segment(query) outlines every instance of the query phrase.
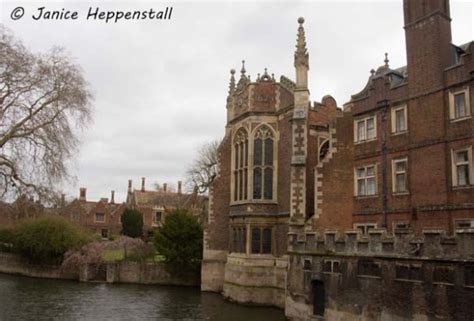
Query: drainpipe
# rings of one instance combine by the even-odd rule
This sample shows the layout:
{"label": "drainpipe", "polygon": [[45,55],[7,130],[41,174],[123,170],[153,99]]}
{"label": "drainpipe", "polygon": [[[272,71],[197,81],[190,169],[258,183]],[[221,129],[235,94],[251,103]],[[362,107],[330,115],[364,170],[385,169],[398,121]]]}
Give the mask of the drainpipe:
{"label": "drainpipe", "polygon": [[388,211],[388,196],[387,173],[387,154],[386,137],[387,125],[386,127],[388,113],[388,109],[389,105],[388,100],[381,100],[378,104],[381,108],[382,113],[381,116],[381,147],[382,161],[381,165],[382,177],[382,210],[383,216],[382,227],[387,229],[388,223],[387,213]]}

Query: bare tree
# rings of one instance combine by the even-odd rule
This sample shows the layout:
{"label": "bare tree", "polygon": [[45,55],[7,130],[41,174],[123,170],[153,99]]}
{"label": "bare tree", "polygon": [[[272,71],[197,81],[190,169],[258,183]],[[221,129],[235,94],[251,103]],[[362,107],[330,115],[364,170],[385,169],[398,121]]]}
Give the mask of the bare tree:
{"label": "bare tree", "polygon": [[19,195],[37,196],[43,199],[56,190],[60,182],[69,177],[66,164],[76,154],[78,146],[78,133],[90,122],[91,96],[81,70],[61,48],[54,48],[46,54],[36,55],[29,52],[20,41],[14,39],[6,29],[0,25],[0,198],[12,198]]}
{"label": "bare tree", "polygon": [[198,155],[188,168],[186,172],[186,185],[192,189],[197,188],[199,193],[206,193],[217,175],[219,140],[215,140],[204,144],[198,149]]}

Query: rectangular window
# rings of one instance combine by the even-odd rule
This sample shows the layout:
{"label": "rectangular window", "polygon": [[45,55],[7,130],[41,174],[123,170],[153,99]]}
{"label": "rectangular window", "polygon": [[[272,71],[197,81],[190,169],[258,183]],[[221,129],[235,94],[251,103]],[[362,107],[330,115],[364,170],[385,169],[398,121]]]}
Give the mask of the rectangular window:
{"label": "rectangular window", "polygon": [[457,120],[469,118],[471,115],[471,109],[469,99],[469,89],[468,87],[454,92],[449,92],[450,115],[450,119],[454,121]]}
{"label": "rectangular window", "polygon": [[376,195],[377,188],[376,187],[376,174],[375,165],[368,166],[362,167],[356,169],[356,196],[365,196]]}
{"label": "rectangular window", "polygon": [[272,254],[272,233],[271,228],[267,228],[254,227],[252,230],[252,254]]}
{"label": "rectangular window", "polygon": [[420,265],[406,264],[397,264],[396,267],[396,277],[394,277],[398,280],[411,281],[422,281],[422,269]]}
{"label": "rectangular window", "polygon": [[356,120],[355,123],[355,133],[354,138],[355,142],[361,142],[374,139],[376,138],[376,120],[375,116],[371,116],[360,120]]}
{"label": "rectangular window", "polygon": [[162,212],[160,211],[156,211],[153,216],[153,224],[155,225],[159,225],[161,223],[162,219]]}
{"label": "rectangular window", "polygon": [[433,282],[436,283],[450,284],[454,284],[454,270],[452,266],[438,266],[434,268],[433,277]]}
{"label": "rectangular window", "polygon": [[381,268],[380,263],[375,262],[372,260],[363,259],[358,261],[358,265],[357,272],[359,276],[366,276],[381,277]]}
{"label": "rectangular window", "polygon": [[393,107],[391,111],[391,119],[392,133],[400,133],[404,132],[408,130],[407,119],[407,107],[408,106],[405,105],[401,106]]}
{"label": "rectangular window", "polygon": [[252,231],[252,253],[260,253],[261,236],[261,232],[260,228],[253,228]]}
{"label": "rectangular window", "polygon": [[458,150],[452,152],[452,170],[453,186],[467,186],[472,185],[473,177],[472,151],[472,147]]}
{"label": "rectangular window", "polygon": [[469,229],[474,228],[474,220],[472,219],[466,219],[464,220],[455,220],[454,225],[455,225],[455,229]]}
{"label": "rectangular window", "polygon": [[95,216],[95,222],[105,222],[105,214],[103,213],[96,213]]}
{"label": "rectangular window", "polygon": [[334,260],[324,260],[323,267],[323,272],[328,273],[341,273],[340,265],[340,261]]}
{"label": "rectangular window", "polygon": [[393,193],[406,193],[408,192],[407,171],[408,164],[407,163],[407,159],[406,158],[402,159],[392,160],[392,187]]}
{"label": "rectangular window", "polygon": [[465,286],[474,287],[474,265],[467,265],[469,266],[465,266],[464,281]]}

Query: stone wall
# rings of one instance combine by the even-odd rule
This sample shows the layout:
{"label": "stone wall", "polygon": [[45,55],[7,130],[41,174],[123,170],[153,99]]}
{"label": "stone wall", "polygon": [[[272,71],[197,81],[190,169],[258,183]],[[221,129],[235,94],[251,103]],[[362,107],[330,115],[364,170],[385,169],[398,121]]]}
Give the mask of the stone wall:
{"label": "stone wall", "polygon": [[14,254],[0,252],[0,273],[23,275],[24,276],[41,278],[62,279],[78,280],[84,282],[132,283],[137,284],[153,284],[168,285],[191,286],[199,286],[200,282],[198,273],[187,276],[173,276],[167,271],[164,263],[148,262],[133,262],[125,261],[99,265],[91,264],[66,270],[62,269],[58,266],[31,264],[19,256]]}
{"label": "stone wall", "polygon": [[[334,231],[323,233],[302,232],[290,234],[289,259],[285,315],[291,320],[390,320],[404,321],[413,320],[474,320],[474,309],[469,302],[474,302],[474,229],[457,230],[455,237],[447,237],[445,231],[435,230],[425,230],[422,237],[408,230],[396,230],[394,235],[387,234],[385,230],[372,230],[367,238],[354,231],[347,231],[343,236]],[[323,303],[324,309],[318,313],[314,310],[318,300]],[[320,285],[319,292],[315,288]]]}
{"label": "stone wall", "polygon": [[123,283],[146,284],[174,285],[185,286],[199,286],[200,281],[198,274],[186,276],[175,276],[169,273],[164,263],[146,262],[133,262],[124,261],[120,262],[107,264],[106,279],[108,283]]}
{"label": "stone wall", "polygon": [[14,254],[0,252],[0,273],[15,274],[25,276],[41,278],[62,279],[72,279],[77,280],[79,277],[79,270],[61,270],[59,266],[31,264],[19,256]]}
{"label": "stone wall", "polygon": [[276,307],[285,308],[285,296],[287,263],[287,256],[280,257],[276,258],[270,255],[255,255],[247,256],[244,254],[233,253],[228,256],[227,263],[225,267],[225,276],[223,294],[227,299],[241,303],[248,304],[276,306]]}

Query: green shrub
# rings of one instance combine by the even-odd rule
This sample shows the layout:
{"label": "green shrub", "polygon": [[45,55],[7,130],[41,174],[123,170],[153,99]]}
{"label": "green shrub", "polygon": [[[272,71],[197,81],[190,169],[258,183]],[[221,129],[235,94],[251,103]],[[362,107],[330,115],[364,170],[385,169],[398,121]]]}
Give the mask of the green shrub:
{"label": "green shrub", "polygon": [[64,253],[69,250],[81,247],[91,240],[91,236],[83,232],[75,225],[71,222],[63,218],[59,217],[48,216],[26,221],[20,224],[15,230],[15,234],[13,243],[15,250],[25,257],[36,262],[43,263],[56,262],[62,260]]}
{"label": "green shrub", "polygon": [[164,261],[169,265],[171,271],[180,274],[199,271],[202,258],[202,246],[203,232],[201,227],[196,218],[187,211],[183,209],[177,209],[166,216],[164,224],[155,231],[154,243],[158,253],[164,257]]}
{"label": "green shrub", "polygon": [[121,219],[122,227],[122,234],[134,238],[143,236],[143,216],[138,210],[134,209],[126,209],[122,215]]}

